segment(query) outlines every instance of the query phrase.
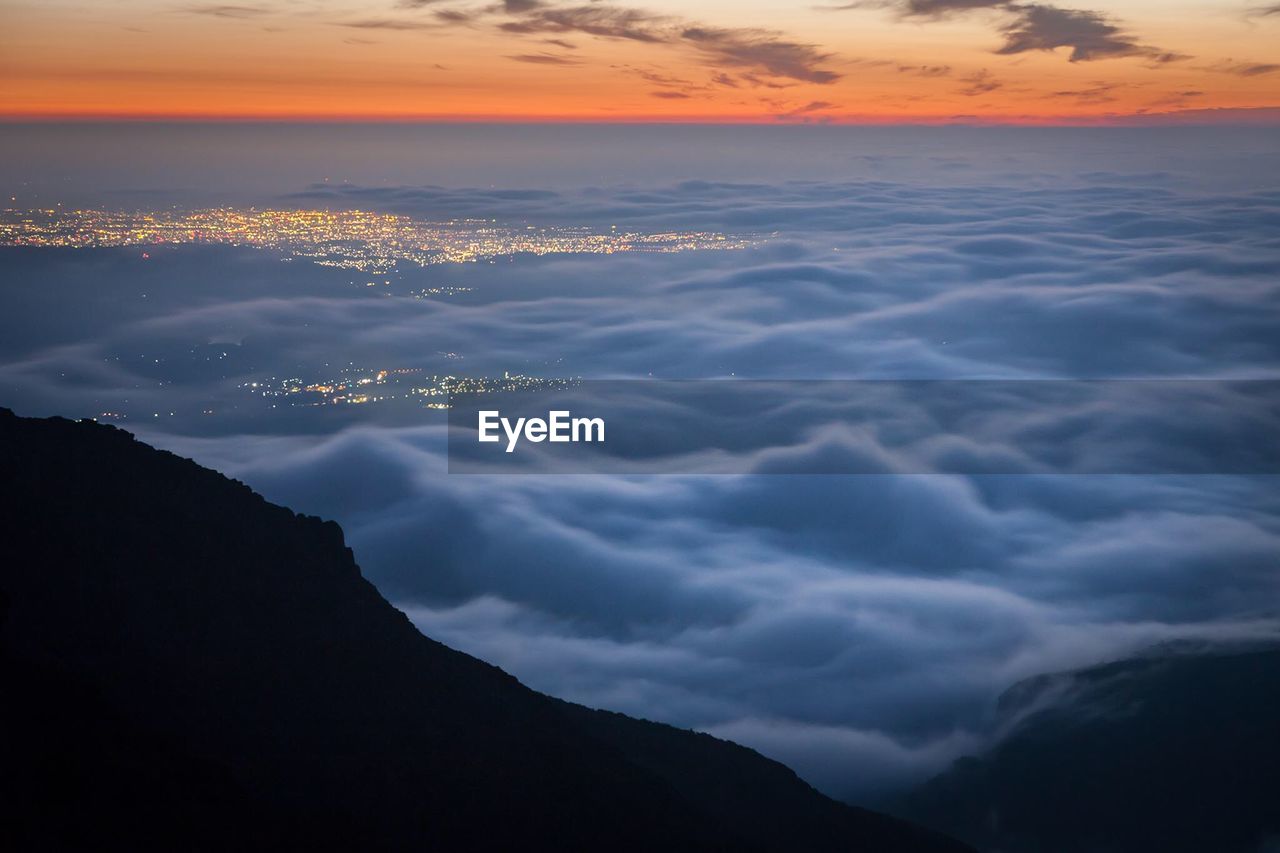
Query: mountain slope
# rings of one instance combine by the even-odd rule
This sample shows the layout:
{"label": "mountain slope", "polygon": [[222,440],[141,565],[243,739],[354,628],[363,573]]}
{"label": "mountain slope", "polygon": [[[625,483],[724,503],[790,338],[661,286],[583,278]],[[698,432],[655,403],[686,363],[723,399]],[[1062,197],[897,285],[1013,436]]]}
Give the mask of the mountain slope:
{"label": "mountain slope", "polygon": [[964,759],[912,794],[898,811],[989,850],[1058,853],[1122,851],[1126,853],[1258,853],[1280,849],[1280,649],[1273,647],[1212,652],[1169,652],[1029,681],[1015,687],[1002,701],[1005,713],[1026,716],[1005,740],[986,757]]}
{"label": "mountain slope", "polygon": [[0,843],[8,849],[261,849],[280,846],[339,850],[804,850],[957,851],[964,846],[884,816],[836,804],[808,787],[785,767],[738,746],[701,735],[562,703],[528,690],[504,672],[425,638],[362,577],[337,525],[273,506],[244,486],[179,457],[151,449],[120,430],[87,422],[24,419],[0,409],[0,529],[9,557],[0,563],[0,594],[7,612],[0,630],[0,670],[6,693],[0,749],[6,768]]}

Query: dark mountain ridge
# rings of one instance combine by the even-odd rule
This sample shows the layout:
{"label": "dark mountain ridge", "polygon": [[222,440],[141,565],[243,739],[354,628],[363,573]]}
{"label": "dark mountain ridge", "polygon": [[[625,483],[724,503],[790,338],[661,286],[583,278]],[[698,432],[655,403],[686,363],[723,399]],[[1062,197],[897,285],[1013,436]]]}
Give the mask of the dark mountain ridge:
{"label": "dark mountain ridge", "polygon": [[0,683],[4,683],[0,845],[13,850],[96,849],[524,850],[963,851],[965,846],[890,817],[836,803],[813,790],[785,767],[743,747],[703,735],[560,702],[527,689],[507,673],[424,637],[362,577],[338,525],[272,505],[244,485],[174,455],[147,447],[122,430],[90,422],[26,419],[0,409],[0,532],[8,554],[0,564]]}
{"label": "dark mountain ridge", "polygon": [[1071,672],[1033,678],[1014,687],[1002,698],[1002,710],[1015,721],[1009,735],[985,756],[964,759],[908,796],[896,811],[988,850],[1047,853],[1273,853],[1280,850],[1280,647],[1258,645],[1214,648],[1177,647],[1155,650],[1150,654]]}

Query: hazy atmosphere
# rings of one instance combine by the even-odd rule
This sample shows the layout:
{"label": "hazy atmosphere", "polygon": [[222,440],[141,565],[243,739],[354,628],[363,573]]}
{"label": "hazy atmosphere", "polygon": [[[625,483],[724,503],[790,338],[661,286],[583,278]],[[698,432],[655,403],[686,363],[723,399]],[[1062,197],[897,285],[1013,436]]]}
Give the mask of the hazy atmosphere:
{"label": "hazy atmosphere", "polygon": [[[25,125],[5,128],[1,174],[9,208],[0,220],[6,310],[0,313],[0,397],[20,414],[99,418],[240,479],[278,503],[340,521],[366,575],[428,635],[501,666],[535,688],[570,700],[716,733],[780,759],[830,795],[870,803],[923,780],[998,736],[994,699],[1022,678],[1118,658],[1168,641],[1276,638],[1280,501],[1272,476],[943,475],[829,476],[456,476],[444,472],[444,412],[430,407],[458,376],[499,385],[577,379],[1273,379],[1280,364],[1280,191],[1275,128],[1073,129],[481,126]],[[1088,410],[1067,412],[1054,427],[1064,444],[1089,428]],[[833,452],[819,437],[789,448],[798,454]]]}

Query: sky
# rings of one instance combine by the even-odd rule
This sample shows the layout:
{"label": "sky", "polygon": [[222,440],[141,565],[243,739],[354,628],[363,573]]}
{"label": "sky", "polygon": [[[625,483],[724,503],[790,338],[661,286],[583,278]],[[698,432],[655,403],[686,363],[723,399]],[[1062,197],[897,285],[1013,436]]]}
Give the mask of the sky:
{"label": "sky", "polygon": [[1137,0],[1053,4],[984,0],[868,0],[792,3],[558,0],[247,0],[235,3],[130,0],[101,2],[1,0],[0,19],[0,115],[10,120],[60,118],[494,120],[897,123],[904,122],[1112,123],[1166,121],[1203,123],[1280,121],[1280,6],[1234,0],[1167,3]]}

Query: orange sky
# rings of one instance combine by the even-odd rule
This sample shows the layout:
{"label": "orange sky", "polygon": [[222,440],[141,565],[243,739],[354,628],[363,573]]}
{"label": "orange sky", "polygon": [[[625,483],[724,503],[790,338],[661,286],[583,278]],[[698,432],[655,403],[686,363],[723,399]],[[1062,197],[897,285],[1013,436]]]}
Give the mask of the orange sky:
{"label": "orange sky", "polygon": [[1280,107],[1280,6],[1252,6],[1218,0],[1182,5],[1142,0],[1055,5],[977,0],[872,0],[852,5],[743,0],[590,2],[586,0],[240,0],[226,3],[143,0],[0,2],[0,115],[12,118],[109,117],[201,118],[566,119],[601,121],[949,121],[958,116],[997,121],[1082,122],[1191,110],[1199,117],[1238,119],[1278,113],[1238,111]]}

